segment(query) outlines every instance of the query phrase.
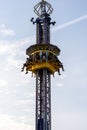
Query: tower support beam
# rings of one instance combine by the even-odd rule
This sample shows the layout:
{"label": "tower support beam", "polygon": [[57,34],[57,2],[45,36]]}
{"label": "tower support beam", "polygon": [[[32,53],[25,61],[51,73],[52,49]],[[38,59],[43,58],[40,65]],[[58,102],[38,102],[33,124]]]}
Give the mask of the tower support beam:
{"label": "tower support beam", "polygon": [[34,11],[37,15],[38,16],[35,21],[34,18],[31,18],[31,22],[33,22],[33,24],[36,24],[36,43],[35,45],[31,45],[30,47],[26,49],[26,53],[28,56],[27,60],[26,58],[26,63],[23,64],[22,72],[26,67],[26,73],[28,73],[30,71],[36,75],[36,126],[35,130],[51,130],[51,75],[54,75],[55,71],[56,73],[57,71],[60,76],[60,69],[64,70],[63,65],[58,58],[58,57],[60,53],[60,49],[56,46],[50,43],[50,27],[51,25],[55,25],[56,22],[54,21],[53,23],[51,20],[50,14],[52,13],[53,9],[51,5],[46,1],[45,0],[41,0],[38,4],[34,6]]}
{"label": "tower support beam", "polygon": [[40,69],[42,70],[38,70],[36,73],[36,130],[51,130],[51,92],[50,73],[48,69]]}

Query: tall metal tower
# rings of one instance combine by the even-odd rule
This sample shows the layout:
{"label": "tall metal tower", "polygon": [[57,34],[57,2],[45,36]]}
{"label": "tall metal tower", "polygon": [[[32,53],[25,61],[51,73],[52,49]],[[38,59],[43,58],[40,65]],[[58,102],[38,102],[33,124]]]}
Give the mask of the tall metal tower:
{"label": "tall metal tower", "polygon": [[52,7],[47,1],[43,0],[42,1],[38,3],[38,4],[34,6],[34,11],[38,17],[34,20],[34,18],[31,18],[31,22],[33,22],[33,24],[36,24],[36,44],[35,44],[31,46],[27,49],[26,48],[26,53],[28,56],[27,60],[26,61],[23,66],[22,71],[26,68],[26,72],[27,74],[29,70],[30,71],[36,75],[36,126],[35,130],[51,130],[51,75],[54,75],[55,71],[56,73],[57,71],[60,76],[60,69],[64,70],[63,67],[62,63],[59,61],[58,56],[60,53],[60,49],[56,46],[50,43],[50,27],[51,25],[55,25],[56,22],[55,21],[53,22],[51,21],[50,14],[52,13],[53,9]]}

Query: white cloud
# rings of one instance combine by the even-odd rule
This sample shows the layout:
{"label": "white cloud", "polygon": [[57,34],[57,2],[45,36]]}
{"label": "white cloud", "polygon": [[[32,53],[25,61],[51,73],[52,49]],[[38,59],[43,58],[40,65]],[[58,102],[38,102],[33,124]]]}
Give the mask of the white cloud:
{"label": "white cloud", "polygon": [[62,74],[59,78],[59,79],[63,79],[67,78],[67,75],[66,74]]}
{"label": "white cloud", "polygon": [[30,93],[30,97],[35,97],[35,92],[31,92],[33,93]]}
{"label": "white cloud", "polygon": [[30,109],[28,107],[27,109],[23,109],[23,112],[30,112]]}
{"label": "white cloud", "polygon": [[65,86],[61,83],[59,83],[55,86],[61,87]]}
{"label": "white cloud", "polygon": [[[73,129],[78,130],[84,130],[82,129],[86,130],[87,128],[87,113],[81,112],[78,111],[80,110],[74,111],[68,111],[68,112],[64,110],[60,110],[57,115],[56,112],[53,116],[53,118],[56,118],[57,119],[55,123],[57,128],[61,129],[61,130],[65,129],[66,130],[70,130],[68,129],[73,130],[75,130]],[[53,125],[54,130],[55,129],[55,125]]]}
{"label": "white cloud", "polygon": [[[19,65],[22,64],[22,60],[18,59],[18,60],[12,56],[10,56],[9,58],[8,56],[7,63],[8,61],[8,65],[11,69],[11,66],[13,68],[14,67],[18,68]],[[20,67],[20,69],[21,69],[21,68]]]}
{"label": "white cloud", "polygon": [[[11,71],[14,67],[18,68],[20,65],[21,68],[20,69],[21,71],[22,65],[25,61],[22,61],[22,58],[26,57],[26,49],[29,45],[30,43],[33,44],[31,43],[35,40],[34,39],[30,37],[31,38],[26,38],[28,37],[21,39],[13,42],[13,41],[0,40],[0,58],[1,62],[0,66],[2,67],[2,65],[6,66],[2,69],[8,71],[10,69]],[[2,58],[4,55],[4,61]]]}
{"label": "white cloud", "polygon": [[21,105],[32,104],[33,100],[31,99],[27,99],[23,100],[18,100],[16,101],[16,105]]}
{"label": "white cloud", "polygon": [[5,24],[1,24],[0,27],[0,35],[5,36],[14,36],[15,34],[14,30],[6,28]]}
{"label": "white cloud", "polygon": [[7,85],[7,81],[2,79],[0,79],[0,87],[3,87]]}
{"label": "white cloud", "polygon": [[[28,47],[32,44],[34,44],[32,43],[36,40],[35,39],[34,37],[27,37],[22,39],[12,42],[14,41],[12,41],[0,40],[0,54],[12,53],[11,54],[11,55],[18,54],[19,54],[20,51],[20,53],[23,52],[21,48],[23,47],[27,48]],[[26,51],[26,49],[24,50]],[[25,52],[25,53],[26,53],[27,52]]]}
{"label": "white cloud", "polygon": [[5,41],[0,41],[0,55],[6,53],[7,51],[8,53],[11,48],[12,46],[11,44],[9,47],[9,43],[11,42]]}
{"label": "white cloud", "polygon": [[34,130],[34,128],[31,124],[27,124],[25,120],[23,121],[25,122],[18,122],[16,121],[11,117],[7,115],[2,115],[1,113],[0,118],[0,130],[3,130],[1,129],[6,130]]}
{"label": "white cloud", "polygon": [[87,14],[85,15],[84,15],[73,20],[60,25],[53,28],[52,31],[53,32],[54,32],[61,29],[71,26],[80,22],[87,19]]}

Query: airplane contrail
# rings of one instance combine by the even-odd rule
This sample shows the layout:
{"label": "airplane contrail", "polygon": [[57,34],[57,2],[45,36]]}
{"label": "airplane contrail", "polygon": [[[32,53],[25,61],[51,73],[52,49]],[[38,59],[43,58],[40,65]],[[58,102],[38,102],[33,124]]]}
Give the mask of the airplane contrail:
{"label": "airplane contrail", "polygon": [[84,20],[87,19],[87,14],[85,15],[84,15],[73,20],[60,25],[53,28],[52,31],[53,32],[54,32],[61,29],[68,27],[75,24],[79,23],[79,22]]}

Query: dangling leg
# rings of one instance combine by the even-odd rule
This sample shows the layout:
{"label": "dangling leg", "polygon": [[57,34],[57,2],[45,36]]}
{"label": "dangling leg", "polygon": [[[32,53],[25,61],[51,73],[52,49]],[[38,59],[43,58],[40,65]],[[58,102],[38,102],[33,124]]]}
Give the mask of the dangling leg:
{"label": "dangling leg", "polygon": [[58,69],[58,74],[61,75],[60,73],[60,69]]}
{"label": "dangling leg", "polygon": [[61,67],[64,72],[64,68],[62,64]]}
{"label": "dangling leg", "polygon": [[28,73],[27,69],[25,74],[29,74]]}
{"label": "dangling leg", "polygon": [[24,67],[20,69],[23,69],[21,70],[23,73],[25,66],[26,68],[26,63],[24,63],[23,66]]}

